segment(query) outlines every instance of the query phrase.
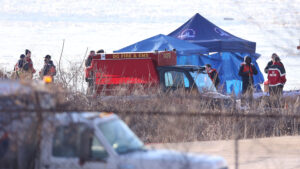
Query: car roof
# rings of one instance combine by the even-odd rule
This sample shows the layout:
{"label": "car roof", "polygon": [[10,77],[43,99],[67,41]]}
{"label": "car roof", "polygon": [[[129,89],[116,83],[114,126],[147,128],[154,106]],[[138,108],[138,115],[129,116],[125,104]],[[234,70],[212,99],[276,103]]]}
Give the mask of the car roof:
{"label": "car roof", "polygon": [[100,123],[119,118],[118,117],[118,116],[112,113],[102,112],[67,112],[63,113],[60,113],[55,115],[55,119],[61,124],[63,124],[67,125],[71,123],[86,123],[91,125],[92,123],[90,122],[96,119],[100,122]]}
{"label": "car roof", "polygon": [[5,96],[19,94],[28,93],[32,92],[32,88],[28,85],[27,84],[23,84],[19,81],[5,80],[1,80],[0,83],[0,96]]}

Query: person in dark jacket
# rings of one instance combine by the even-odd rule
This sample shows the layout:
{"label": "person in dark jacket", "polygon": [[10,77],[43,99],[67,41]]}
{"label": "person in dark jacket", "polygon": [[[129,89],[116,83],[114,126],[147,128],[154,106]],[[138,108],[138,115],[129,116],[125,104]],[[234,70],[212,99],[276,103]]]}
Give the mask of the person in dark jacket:
{"label": "person in dark jacket", "polygon": [[269,67],[268,74],[269,92],[272,101],[273,100],[277,102],[273,103],[279,106],[280,102],[280,98],[282,95],[284,85],[286,82],[286,73],[282,63],[281,62],[279,56],[275,57],[274,63]]}
{"label": "person in dark jacket", "polygon": [[205,67],[207,73],[215,86],[217,88],[220,82],[220,81],[217,70],[210,67],[212,66],[210,64],[206,64]]}
{"label": "person in dark jacket", "polygon": [[15,63],[13,74],[12,72],[11,79],[16,79],[14,80],[19,79],[20,79],[20,76],[19,76],[22,72],[24,70],[24,66],[26,62],[25,57],[25,56],[26,55],[22,54],[21,53],[20,58],[16,64]]}
{"label": "person in dark jacket", "polygon": [[53,78],[54,75],[55,77],[56,73],[56,69],[55,65],[54,65],[50,55],[46,55],[44,61],[44,66],[40,72],[40,75],[42,79],[45,76],[51,76]]}
{"label": "person in dark jacket", "polygon": [[242,96],[241,101],[243,106],[244,104],[245,98],[250,101],[250,105],[252,104],[253,96],[253,88],[254,84],[253,75],[255,75],[258,73],[256,68],[251,62],[251,58],[250,56],[246,56],[244,59],[244,61],[241,65],[239,71],[239,76],[243,77],[242,78]]}
{"label": "person in dark jacket", "polygon": [[25,56],[26,55],[22,54],[21,53],[20,58],[18,62],[18,68],[21,69],[22,69],[24,64],[25,64]]}
{"label": "person in dark jacket", "polygon": [[[268,63],[264,70],[266,74],[267,73],[268,74],[269,67],[272,66],[275,61],[275,58],[278,57],[280,59],[278,55],[275,53],[273,53],[271,57],[272,60],[268,62]],[[281,62],[281,61],[278,62],[283,66],[284,72],[285,70],[284,66]]]}
{"label": "person in dark jacket", "polygon": [[91,61],[92,63],[93,56],[95,56],[95,51],[91,50],[93,51],[90,51],[90,53],[88,57],[85,62],[85,66],[87,67],[91,66]]}
{"label": "person in dark jacket", "polygon": [[26,63],[25,56],[26,55],[22,54],[21,53],[20,58],[16,64],[14,68],[14,71],[18,71],[22,69],[23,69],[23,67],[25,64]]}

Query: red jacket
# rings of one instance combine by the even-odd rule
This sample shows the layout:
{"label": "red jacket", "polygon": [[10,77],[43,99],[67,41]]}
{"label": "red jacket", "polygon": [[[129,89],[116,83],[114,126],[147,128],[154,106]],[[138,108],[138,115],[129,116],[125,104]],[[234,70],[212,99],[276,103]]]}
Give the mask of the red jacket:
{"label": "red jacket", "polygon": [[284,85],[286,81],[286,73],[284,69],[283,65],[278,62],[273,63],[269,68],[268,71],[268,76],[269,86],[275,86]]}
{"label": "red jacket", "polygon": [[248,76],[253,76],[253,65],[251,64],[249,65],[243,62],[241,65],[242,67],[242,72],[244,73],[248,73]]}
{"label": "red jacket", "polygon": [[220,82],[220,81],[217,70],[212,68],[211,67],[210,71],[207,71],[207,73],[214,84],[216,87]]}
{"label": "red jacket", "polygon": [[256,68],[253,64],[249,64],[251,65],[244,63],[246,62],[243,62],[240,67],[239,71],[238,75],[239,74],[240,77],[241,75],[243,83],[252,83],[252,84],[254,83],[253,76],[254,74],[255,76],[258,72]]}

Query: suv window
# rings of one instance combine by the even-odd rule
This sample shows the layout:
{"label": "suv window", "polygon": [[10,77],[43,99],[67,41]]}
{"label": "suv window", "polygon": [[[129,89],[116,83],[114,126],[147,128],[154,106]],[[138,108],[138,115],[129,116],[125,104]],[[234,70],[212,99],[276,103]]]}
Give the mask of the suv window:
{"label": "suv window", "polygon": [[108,154],[104,147],[102,145],[96,137],[94,136],[92,141],[91,150],[91,159],[94,160],[102,160],[107,158],[108,156]]}
{"label": "suv window", "polygon": [[208,75],[209,74],[198,72],[190,72],[190,73],[194,80],[198,88],[199,92],[217,92],[217,91],[213,83]]}
{"label": "suv window", "polygon": [[190,86],[189,81],[187,77],[184,72],[174,71],[168,71],[164,73],[165,81],[165,85],[166,87],[181,88],[186,87],[184,88],[189,88]]}
{"label": "suv window", "polygon": [[[60,126],[56,128],[53,140],[52,153],[53,156],[58,157],[79,157],[80,145],[80,137],[86,127],[82,124],[75,124],[77,125],[65,126]],[[90,156],[92,161],[93,160],[102,160],[108,157],[108,153],[95,136],[94,135],[91,139]]]}
{"label": "suv window", "polygon": [[80,127],[83,131],[83,127],[78,126],[80,125],[73,125],[71,126],[60,126],[56,128],[54,135],[52,149],[52,155],[56,157],[78,157],[79,153],[80,143]]}

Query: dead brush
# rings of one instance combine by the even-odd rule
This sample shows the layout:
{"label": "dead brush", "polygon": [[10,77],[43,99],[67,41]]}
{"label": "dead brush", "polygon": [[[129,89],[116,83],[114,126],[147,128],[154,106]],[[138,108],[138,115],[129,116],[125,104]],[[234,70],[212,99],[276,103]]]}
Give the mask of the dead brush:
{"label": "dead brush", "polygon": [[[106,96],[103,91],[97,96],[87,96],[82,92],[71,91],[66,98],[73,103],[69,108],[85,108],[89,110],[102,111],[110,111],[118,113],[142,140],[146,142],[180,142],[202,140],[213,140],[241,138],[253,138],[279,136],[297,134],[299,129],[299,120],[283,118],[281,119],[269,119],[222,117],[209,117],[195,116],[191,117],[187,116],[182,116],[182,114],[221,113],[237,114],[240,113],[249,114],[253,113],[258,114],[270,114],[274,113],[283,114],[299,114],[299,98],[287,98],[281,101],[285,104],[284,109],[272,109],[266,108],[267,99],[256,100],[250,110],[238,110],[233,103],[230,107],[223,102],[217,103],[212,99],[196,94],[192,92],[188,93],[185,91],[171,91],[163,92],[158,89],[150,85],[146,86],[136,84],[134,85],[121,85],[111,91],[113,96]],[[168,116],[162,114],[168,112]],[[152,113],[157,111],[157,115]],[[76,84],[79,85],[79,80]]]}
{"label": "dead brush", "polygon": [[[125,85],[121,86],[113,91],[113,96],[106,96],[104,91],[97,96],[87,95],[85,93],[87,87],[80,62],[76,64],[72,63],[73,66],[65,70],[61,70],[55,78],[55,84],[48,89],[60,99],[60,109],[69,110],[108,111],[116,112],[120,115],[137,135],[145,142],[180,142],[202,140],[213,140],[241,138],[252,138],[291,135],[299,134],[299,120],[282,117],[281,119],[263,118],[264,119],[235,117],[215,117],[197,116],[197,114],[205,113],[212,114],[217,113],[242,114],[270,114],[275,113],[284,115],[287,114],[299,114],[300,104],[299,97],[289,97],[281,101],[285,108],[275,109],[265,108],[265,106],[268,101],[264,99],[255,101],[254,106],[249,110],[240,110],[236,108],[234,104],[228,107],[225,102],[216,103],[215,100],[209,98],[204,95],[195,94],[193,91],[187,92],[182,90],[174,91],[167,91],[163,92],[158,89],[150,85],[148,86],[136,84],[131,86]],[[183,116],[186,114],[193,114],[193,116]]]}
{"label": "dead brush", "polygon": [[0,79],[7,79],[8,78],[8,74],[7,76],[8,72],[7,72],[1,68],[0,69]]}

